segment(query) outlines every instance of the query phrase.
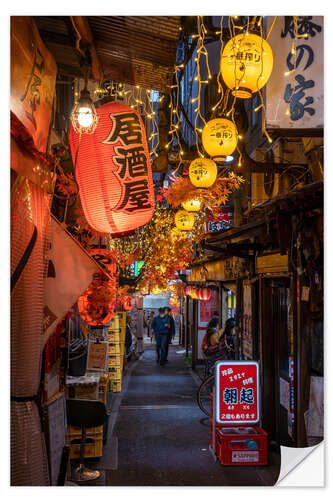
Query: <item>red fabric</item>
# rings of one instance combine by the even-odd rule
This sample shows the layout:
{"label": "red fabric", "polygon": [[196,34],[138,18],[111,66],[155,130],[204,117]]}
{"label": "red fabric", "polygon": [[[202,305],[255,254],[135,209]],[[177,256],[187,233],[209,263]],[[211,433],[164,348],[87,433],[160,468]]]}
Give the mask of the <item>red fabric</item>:
{"label": "red fabric", "polygon": [[52,164],[45,154],[39,151],[35,146],[32,138],[30,134],[24,125],[18,119],[15,114],[11,110],[10,115],[10,133],[15,139],[18,145],[24,149],[27,152],[52,169]]}

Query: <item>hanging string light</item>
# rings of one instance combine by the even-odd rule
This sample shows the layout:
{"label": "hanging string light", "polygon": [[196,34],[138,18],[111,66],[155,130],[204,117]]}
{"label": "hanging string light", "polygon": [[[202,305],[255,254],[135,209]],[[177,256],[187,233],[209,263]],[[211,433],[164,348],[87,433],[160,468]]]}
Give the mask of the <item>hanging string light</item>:
{"label": "hanging string light", "polygon": [[[95,93],[98,98],[102,97],[106,95],[111,95],[115,100],[128,105],[132,108],[137,110],[140,114],[145,116],[146,121],[149,125],[148,140],[149,144],[150,156],[158,157],[159,137],[159,129],[157,119],[157,115],[153,105],[154,90],[144,88],[139,85],[133,86],[125,86],[125,84],[111,81],[108,85],[104,87],[100,84]],[[164,95],[158,98],[158,102],[162,102]]]}
{"label": "hanging string light", "polygon": [[[175,84],[170,86],[170,101],[169,105],[170,113],[170,129],[168,133],[171,136],[169,141],[165,144],[165,149],[168,150],[170,146],[174,143],[174,139],[176,138],[178,147],[177,159],[178,163],[175,169],[172,173],[175,174],[178,170],[182,162],[184,152],[182,148],[179,134],[180,128],[179,100],[179,71],[184,68],[184,64],[182,63],[174,66],[174,78]],[[176,89],[175,96],[175,105],[173,98],[173,89]]]}
{"label": "hanging string light", "polygon": [[[207,34],[207,30],[204,24],[203,20],[203,16],[197,16],[197,34],[192,36],[192,38],[198,38],[197,45],[197,51],[195,60],[196,64],[196,75],[194,80],[198,82],[198,92],[197,97],[191,99],[192,103],[196,103],[196,107],[194,111],[196,113],[195,116],[194,126],[196,139],[196,146],[198,154],[202,157],[204,157],[204,154],[199,145],[199,137],[198,132],[201,133],[202,131],[201,127],[199,126],[198,119],[205,125],[206,121],[204,117],[201,113],[201,92],[203,84],[208,84],[212,77],[209,65],[208,56],[208,52],[204,44],[205,42],[205,35]],[[207,80],[202,80],[201,77],[200,63],[201,55],[205,57],[206,68],[207,72]]]}
{"label": "hanging string light", "polygon": [[[220,105],[223,102],[224,98],[224,92],[222,84],[222,80],[221,65],[219,67],[219,71],[217,75],[218,95],[220,96],[218,102],[210,109],[214,112]],[[225,16],[221,16],[220,25],[220,31],[215,33],[220,35],[220,59],[221,61],[223,50],[223,17]]]}

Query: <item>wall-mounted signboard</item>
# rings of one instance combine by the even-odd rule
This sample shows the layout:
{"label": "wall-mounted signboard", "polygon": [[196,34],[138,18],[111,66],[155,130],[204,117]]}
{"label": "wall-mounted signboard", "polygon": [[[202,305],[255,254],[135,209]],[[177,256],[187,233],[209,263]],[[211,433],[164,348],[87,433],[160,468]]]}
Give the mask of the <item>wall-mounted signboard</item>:
{"label": "wall-mounted signboard", "polygon": [[[266,126],[269,132],[279,136],[288,135],[292,129],[293,135],[303,136],[316,134],[321,135],[323,127],[324,113],[324,43],[324,16],[297,16],[297,34],[303,37],[295,37],[293,16],[278,16],[269,39],[274,55],[274,63],[272,73],[266,87]],[[267,17],[267,27],[271,26],[274,19],[273,15]],[[288,109],[290,114],[285,114]]]}

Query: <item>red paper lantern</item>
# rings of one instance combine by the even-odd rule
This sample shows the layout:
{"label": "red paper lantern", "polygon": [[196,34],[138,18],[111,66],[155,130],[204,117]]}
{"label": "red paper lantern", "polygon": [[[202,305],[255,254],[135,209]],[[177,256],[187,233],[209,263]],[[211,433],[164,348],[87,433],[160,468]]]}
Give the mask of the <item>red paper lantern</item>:
{"label": "red paper lantern", "polygon": [[151,219],[154,209],[154,190],[152,176],[150,156],[143,122],[138,112],[132,108],[115,102],[110,102],[98,108],[99,121],[95,132],[90,135],[83,134],[79,144],[79,135],[71,126],[69,138],[73,160],[77,153],[76,165],[76,177],[79,187],[82,206],[87,222],[96,230],[102,233],[110,233],[114,236],[124,232],[131,231],[146,224]]}
{"label": "red paper lantern", "polygon": [[197,293],[199,300],[208,301],[210,300],[211,296],[211,290],[208,288],[202,288],[198,290]]}
{"label": "red paper lantern", "polygon": [[96,308],[90,299],[89,292],[85,292],[78,300],[78,308],[80,315],[84,322],[92,326],[101,326],[107,323],[113,318],[114,314],[114,310],[115,302],[110,303],[106,306]]}
{"label": "red paper lantern", "polygon": [[187,286],[185,289],[185,295],[190,296],[191,296],[191,294],[194,288],[194,286],[190,285],[191,286]]}
{"label": "red paper lantern", "polygon": [[130,295],[126,295],[126,296],[121,297],[121,304],[124,311],[128,311],[132,309],[133,307],[133,299]]}
{"label": "red paper lantern", "polygon": [[[95,248],[88,251],[92,258],[107,272],[111,279],[101,271],[94,273],[93,281],[87,290],[78,300],[78,307],[81,318],[88,324],[94,326],[101,326],[109,322],[114,317],[114,310],[116,303],[116,289],[118,277],[117,274],[117,267],[111,251],[103,248]],[[104,303],[106,294],[110,297],[110,301],[99,306],[97,301],[101,298]]]}

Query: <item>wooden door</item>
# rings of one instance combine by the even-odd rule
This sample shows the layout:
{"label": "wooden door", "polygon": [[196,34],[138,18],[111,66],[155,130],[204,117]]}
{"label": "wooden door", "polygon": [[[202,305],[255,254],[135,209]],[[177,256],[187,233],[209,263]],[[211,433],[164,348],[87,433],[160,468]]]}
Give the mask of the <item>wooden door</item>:
{"label": "wooden door", "polygon": [[269,434],[269,439],[285,446],[292,446],[293,442],[291,436],[289,421],[290,389],[289,371],[290,349],[290,335],[288,309],[289,305],[289,279],[276,278],[267,280],[263,280],[261,297],[262,303],[262,330],[261,334],[262,346],[261,350],[262,380],[262,426]]}

